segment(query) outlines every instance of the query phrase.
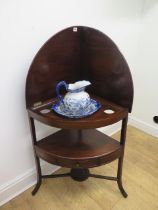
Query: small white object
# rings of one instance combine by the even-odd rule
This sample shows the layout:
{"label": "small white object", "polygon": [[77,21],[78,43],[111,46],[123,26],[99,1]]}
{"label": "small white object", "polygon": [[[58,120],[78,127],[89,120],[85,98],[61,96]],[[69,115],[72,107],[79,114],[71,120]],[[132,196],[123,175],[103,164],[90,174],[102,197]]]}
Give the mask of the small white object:
{"label": "small white object", "polygon": [[40,113],[45,114],[49,113],[51,110],[49,109],[44,109],[40,111]]}
{"label": "small white object", "polygon": [[73,27],[73,32],[77,32],[77,27]]}
{"label": "small white object", "polygon": [[113,114],[114,112],[114,111],[110,109],[106,109],[105,111],[104,109],[104,113],[109,114]]}

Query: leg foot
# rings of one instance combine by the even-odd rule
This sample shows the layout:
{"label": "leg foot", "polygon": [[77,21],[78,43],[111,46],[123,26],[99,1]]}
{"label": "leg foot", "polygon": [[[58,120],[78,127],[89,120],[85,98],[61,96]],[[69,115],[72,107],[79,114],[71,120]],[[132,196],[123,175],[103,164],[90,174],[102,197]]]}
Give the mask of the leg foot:
{"label": "leg foot", "polygon": [[128,195],[124,189],[122,184],[122,180],[119,180],[117,181],[119,189],[123,196],[126,198],[128,197]]}
{"label": "leg foot", "polygon": [[37,192],[39,189],[41,185],[41,181],[37,182],[37,183],[35,187],[32,192],[33,197]]}

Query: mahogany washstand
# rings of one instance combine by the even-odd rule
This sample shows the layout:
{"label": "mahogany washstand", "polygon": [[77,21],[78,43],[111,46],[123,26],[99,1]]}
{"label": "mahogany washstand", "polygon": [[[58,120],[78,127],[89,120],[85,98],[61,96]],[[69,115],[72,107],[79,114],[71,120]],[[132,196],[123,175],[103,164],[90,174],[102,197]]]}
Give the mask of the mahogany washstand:
{"label": "mahogany washstand", "polygon": [[[92,28],[81,26],[67,28],[58,33],[51,38],[44,44],[35,57],[29,70],[26,83],[26,105],[28,113],[35,157],[37,173],[37,183],[32,193],[34,195],[38,190],[41,184],[43,178],[52,178],[70,176],[75,180],[80,181],[86,180],[88,177],[92,177],[116,181],[123,196],[128,197],[122,185],[122,170],[126,136],[126,132],[128,116],[128,112],[131,112],[133,100],[133,83],[129,68],[125,59],[117,47],[111,39],[100,31]],[[56,83],[64,79],[68,83],[72,83],[81,80],[88,80],[93,84],[88,90],[91,97],[99,101],[102,105],[101,109],[91,116],[79,119],[69,119],[58,115],[51,110],[51,106],[57,101],[55,90]],[[100,166],[111,162],[118,159],[118,168],[116,177],[103,176],[90,173],[89,168]],[[71,168],[70,173],[63,174],[41,175],[40,158],[50,163],[60,166]],[[37,141],[34,119],[52,127],[62,128],[61,130],[51,135]],[[102,133],[95,128],[97,128],[113,124],[121,120],[122,122],[120,142]],[[114,114],[108,114],[104,112],[108,109],[113,110]]]}

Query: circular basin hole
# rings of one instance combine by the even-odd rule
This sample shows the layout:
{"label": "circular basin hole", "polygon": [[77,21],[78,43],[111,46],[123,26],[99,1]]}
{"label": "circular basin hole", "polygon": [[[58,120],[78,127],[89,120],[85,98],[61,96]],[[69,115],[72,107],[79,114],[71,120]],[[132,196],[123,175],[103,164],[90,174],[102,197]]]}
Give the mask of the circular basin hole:
{"label": "circular basin hole", "polygon": [[112,114],[116,111],[110,109],[106,109],[105,111],[104,109],[104,113],[108,114]]}
{"label": "circular basin hole", "polygon": [[51,110],[49,109],[44,109],[40,111],[40,113],[45,114],[49,113]]}

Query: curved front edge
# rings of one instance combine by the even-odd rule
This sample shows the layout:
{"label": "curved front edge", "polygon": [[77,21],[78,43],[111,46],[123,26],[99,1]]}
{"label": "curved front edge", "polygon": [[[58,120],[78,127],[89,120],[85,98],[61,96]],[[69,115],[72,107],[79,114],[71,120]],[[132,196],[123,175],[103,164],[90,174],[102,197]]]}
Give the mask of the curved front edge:
{"label": "curved front edge", "polygon": [[112,153],[108,155],[97,157],[88,158],[82,159],[71,159],[64,157],[60,157],[53,154],[50,154],[46,152],[44,152],[37,146],[35,146],[35,149],[38,156],[44,160],[52,164],[56,164],[54,165],[70,168],[91,168],[99,166],[104,165],[113,161],[117,159],[121,156],[122,151],[122,147],[119,148],[119,149]]}
{"label": "curved front edge", "polygon": [[121,120],[127,116],[128,115],[128,111],[121,111],[115,116],[108,117],[103,119],[95,119],[94,115],[85,118],[79,119],[68,119],[63,117],[55,116],[57,117],[52,117],[39,113],[35,112],[31,110],[28,110],[28,112],[29,116],[47,125],[58,128],[71,129],[84,129],[97,128],[110,125],[115,123]]}

